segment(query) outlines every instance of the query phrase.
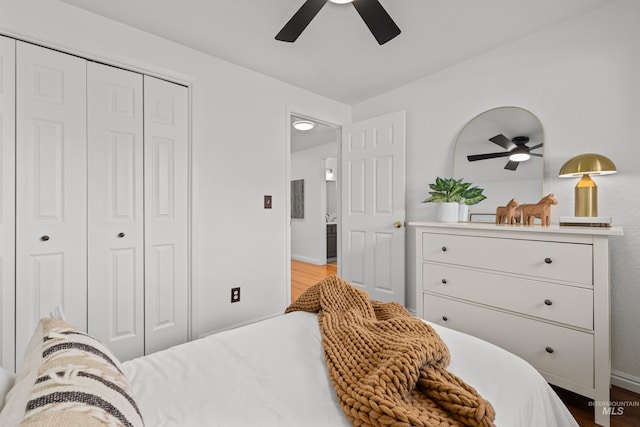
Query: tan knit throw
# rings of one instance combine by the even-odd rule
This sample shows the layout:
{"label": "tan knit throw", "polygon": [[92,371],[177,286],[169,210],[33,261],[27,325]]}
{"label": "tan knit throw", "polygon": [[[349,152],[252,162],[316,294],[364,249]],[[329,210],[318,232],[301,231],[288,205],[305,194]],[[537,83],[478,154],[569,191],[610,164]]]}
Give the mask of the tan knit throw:
{"label": "tan knit throw", "polygon": [[310,288],[286,309],[286,313],[293,311],[317,312],[326,361],[331,379],[341,405],[353,426],[439,426],[492,426],[495,415],[493,407],[470,386],[446,370],[450,360],[448,349],[434,330],[421,320],[413,316],[397,303],[383,303],[371,301],[367,293],[356,288],[334,275],[326,278]]}

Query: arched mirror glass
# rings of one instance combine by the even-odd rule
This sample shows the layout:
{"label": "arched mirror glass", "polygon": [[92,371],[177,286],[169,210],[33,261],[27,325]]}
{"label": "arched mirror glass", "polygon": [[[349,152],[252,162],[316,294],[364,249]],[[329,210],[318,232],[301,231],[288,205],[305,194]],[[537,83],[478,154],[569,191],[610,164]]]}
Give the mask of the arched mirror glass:
{"label": "arched mirror glass", "polygon": [[517,107],[499,107],[480,114],[467,123],[461,131],[456,141],[454,154],[453,177],[464,180],[484,189],[485,200],[476,205],[470,206],[470,214],[493,214],[497,206],[505,206],[510,199],[515,198],[521,203],[536,203],[541,197],[543,189],[543,170],[544,134],[542,124],[536,116],[527,110]]}

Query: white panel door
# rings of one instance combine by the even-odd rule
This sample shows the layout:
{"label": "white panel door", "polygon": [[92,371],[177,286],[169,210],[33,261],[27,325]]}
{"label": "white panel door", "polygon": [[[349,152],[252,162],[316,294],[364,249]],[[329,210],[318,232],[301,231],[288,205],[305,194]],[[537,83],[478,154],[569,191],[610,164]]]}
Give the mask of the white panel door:
{"label": "white panel door", "polygon": [[342,246],[340,268],[340,275],[354,285],[366,290],[372,299],[383,301],[394,301],[405,305],[405,115],[403,111],[351,124],[344,127],[341,153],[342,175]]}
{"label": "white panel door", "polygon": [[17,45],[16,148],[17,163],[16,184],[16,340],[16,353],[20,361],[39,318],[48,314],[55,306],[62,306],[68,320],[82,330],[86,330],[87,319],[86,292],[87,271],[86,240],[86,60],[18,41]]}
{"label": "white panel door", "polygon": [[88,63],[87,71],[88,95],[88,270],[88,332],[106,344],[121,361],[144,355],[144,247],[143,174],[143,78],[140,74],[96,63]]}
{"label": "white panel door", "polygon": [[0,311],[0,366],[9,370],[15,370],[15,350],[14,346],[15,322],[15,239],[15,89],[15,40],[0,36]]}
{"label": "white panel door", "polygon": [[145,349],[146,354],[188,341],[189,260],[188,242],[189,170],[188,119],[188,91],[185,87],[145,75],[144,79],[145,119],[144,165],[145,185]]}

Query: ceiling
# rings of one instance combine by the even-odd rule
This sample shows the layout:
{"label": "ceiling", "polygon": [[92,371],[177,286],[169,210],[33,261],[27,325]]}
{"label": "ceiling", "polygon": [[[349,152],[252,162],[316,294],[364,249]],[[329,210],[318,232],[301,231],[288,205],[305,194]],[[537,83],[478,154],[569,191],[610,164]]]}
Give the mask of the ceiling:
{"label": "ceiling", "polygon": [[615,1],[611,0],[379,0],[403,32],[399,36],[382,46],[377,43],[352,5],[327,3],[294,44],[274,40],[276,34],[305,1],[298,0],[61,0],[73,5],[179,43],[347,104],[352,105],[510,42]]}

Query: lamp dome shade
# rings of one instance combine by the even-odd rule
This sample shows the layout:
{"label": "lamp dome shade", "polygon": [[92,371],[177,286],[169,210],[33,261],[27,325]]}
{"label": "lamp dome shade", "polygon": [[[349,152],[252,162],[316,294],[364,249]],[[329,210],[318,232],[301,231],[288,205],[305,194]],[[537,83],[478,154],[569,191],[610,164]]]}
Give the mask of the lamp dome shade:
{"label": "lamp dome shade", "polygon": [[585,153],[574,157],[567,161],[561,168],[559,172],[559,177],[574,177],[587,174],[602,175],[617,173],[616,165],[607,157],[599,154],[589,153]]}

